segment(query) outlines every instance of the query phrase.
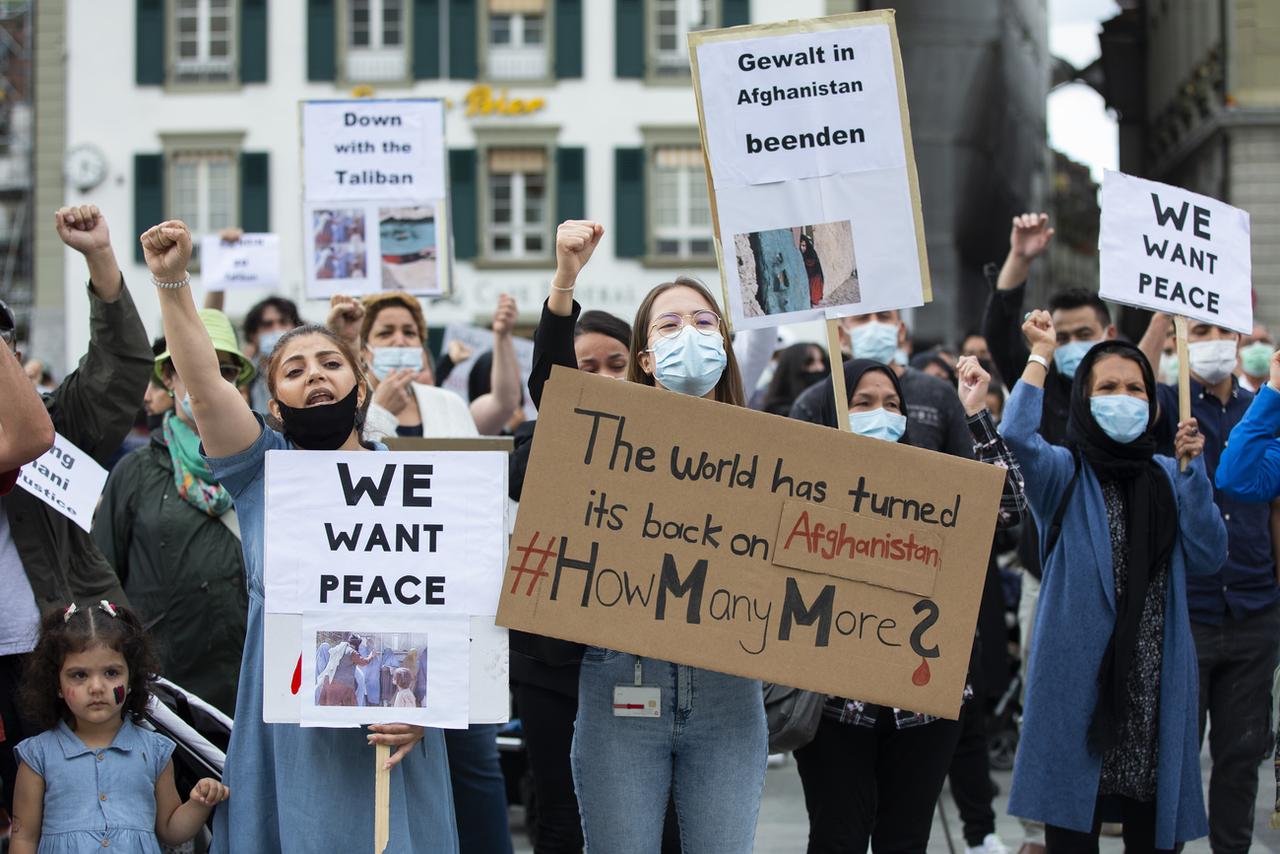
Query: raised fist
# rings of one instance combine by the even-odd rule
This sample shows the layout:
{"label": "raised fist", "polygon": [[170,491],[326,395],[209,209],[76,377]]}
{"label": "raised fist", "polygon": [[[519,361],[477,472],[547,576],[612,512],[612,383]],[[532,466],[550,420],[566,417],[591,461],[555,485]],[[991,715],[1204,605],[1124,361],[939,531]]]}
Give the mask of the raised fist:
{"label": "raised fist", "polygon": [[166,282],[179,281],[187,275],[187,267],[192,254],[192,241],[190,232],[186,224],[178,220],[171,220],[152,227],[141,235],[140,240],[144,250],[144,258],[154,278],[159,281]]}

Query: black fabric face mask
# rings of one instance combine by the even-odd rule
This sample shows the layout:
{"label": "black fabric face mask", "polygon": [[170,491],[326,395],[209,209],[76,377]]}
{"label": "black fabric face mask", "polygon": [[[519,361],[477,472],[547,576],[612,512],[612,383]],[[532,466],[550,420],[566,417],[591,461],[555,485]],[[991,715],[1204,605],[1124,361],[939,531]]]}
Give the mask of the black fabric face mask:
{"label": "black fabric face mask", "polygon": [[301,448],[307,450],[336,450],[346,442],[355,425],[359,384],[356,384],[345,398],[332,404],[300,408],[290,407],[277,400],[285,437]]}

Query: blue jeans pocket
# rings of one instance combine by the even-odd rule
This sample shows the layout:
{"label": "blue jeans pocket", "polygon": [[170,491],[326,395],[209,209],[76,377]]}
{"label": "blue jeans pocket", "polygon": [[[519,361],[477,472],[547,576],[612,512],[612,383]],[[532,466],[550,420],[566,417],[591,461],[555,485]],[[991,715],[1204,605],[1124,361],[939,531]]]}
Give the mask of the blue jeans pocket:
{"label": "blue jeans pocket", "polygon": [[623,653],[614,650],[592,646],[588,646],[584,652],[582,659],[584,663],[602,663],[611,661]]}

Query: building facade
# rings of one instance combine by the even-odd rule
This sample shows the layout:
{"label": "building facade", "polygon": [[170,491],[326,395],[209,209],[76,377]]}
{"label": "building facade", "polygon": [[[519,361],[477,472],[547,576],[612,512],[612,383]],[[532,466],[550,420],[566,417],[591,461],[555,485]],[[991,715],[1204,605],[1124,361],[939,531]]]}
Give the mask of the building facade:
{"label": "building facade", "polygon": [[[1189,3],[1164,0],[1124,0],[1120,14],[1104,24],[1101,40],[1104,81],[1100,89],[1119,118],[1121,171],[1180,186],[1241,207],[1251,214],[1253,285],[1256,297],[1255,318],[1273,328],[1280,324],[1280,49],[1280,5],[1272,0],[1225,0],[1213,3]],[[1141,317],[1126,318],[1131,327],[1142,325]]]}
{"label": "building facade", "polygon": [[[578,290],[582,303],[629,318],[646,289],[681,272],[718,282],[685,36],[693,29],[809,17],[882,5],[856,0],[247,0],[136,0],[130,5],[81,0],[40,2],[37,65],[50,83],[37,96],[37,194],[50,209],[62,203],[97,203],[108,216],[117,253],[150,329],[159,333],[158,314],[135,238],[144,228],[177,216],[203,234],[231,225],[279,233],[284,256],[282,293],[302,301],[301,167],[298,132],[299,101],[360,96],[445,98],[455,256],[454,293],[427,306],[430,325],[484,319],[503,291],[516,296],[525,320],[535,319],[554,265],[554,225],[566,218],[586,217],[604,222],[607,230]],[[1044,95],[1048,88],[1045,0],[982,0],[945,16],[928,2],[897,3],[935,295],[944,310],[923,312],[932,333],[952,335],[982,310],[981,263],[1003,256],[1007,216],[1037,201],[1044,167]],[[42,230],[37,236],[36,352],[64,365],[79,356],[88,333],[82,266]],[[232,291],[226,309],[236,317],[263,294]],[[318,321],[326,306],[311,302],[303,312]],[[58,342],[67,333],[60,352],[44,354],[44,341]]]}

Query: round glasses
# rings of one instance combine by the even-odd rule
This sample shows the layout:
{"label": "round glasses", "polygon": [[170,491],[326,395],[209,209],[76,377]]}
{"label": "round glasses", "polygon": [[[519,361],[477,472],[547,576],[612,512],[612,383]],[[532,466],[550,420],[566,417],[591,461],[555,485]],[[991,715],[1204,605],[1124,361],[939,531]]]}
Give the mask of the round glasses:
{"label": "round glasses", "polygon": [[680,334],[687,322],[698,332],[705,335],[719,334],[721,318],[713,311],[703,309],[688,315],[680,315],[673,313],[660,314],[650,327],[660,336],[664,338],[672,338]]}
{"label": "round glasses", "polygon": [[237,363],[225,363],[219,362],[219,371],[222,378],[229,383],[236,384],[242,370],[241,366]]}

